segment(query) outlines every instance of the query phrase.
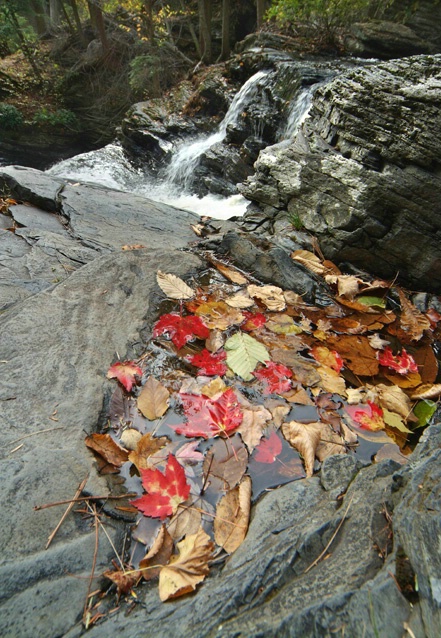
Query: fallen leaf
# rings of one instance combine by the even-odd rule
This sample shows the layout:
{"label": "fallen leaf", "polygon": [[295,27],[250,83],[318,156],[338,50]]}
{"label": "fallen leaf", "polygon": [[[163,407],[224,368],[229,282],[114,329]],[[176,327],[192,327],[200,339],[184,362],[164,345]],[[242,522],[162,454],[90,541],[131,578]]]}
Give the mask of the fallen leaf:
{"label": "fallen leaf", "polygon": [[383,384],[379,384],[372,388],[377,394],[380,405],[384,408],[401,416],[405,420],[407,420],[411,412],[412,406],[409,398],[405,392],[399,387],[395,385],[389,386]]}
{"label": "fallen leaf", "polygon": [[243,417],[242,410],[235,393],[232,388],[228,388],[217,400],[212,400],[200,395],[181,394],[180,396],[184,409],[184,413],[187,418],[187,423],[176,425],[169,425],[169,427],[175,430],[178,434],[182,434],[188,437],[197,437],[210,438],[222,435],[228,435],[238,428],[242,421]]}
{"label": "fallen leaf", "polygon": [[183,445],[177,450],[175,455],[181,464],[190,463],[197,463],[203,461],[205,457],[203,454],[196,449],[200,443],[199,441],[193,441],[187,443]]}
{"label": "fallen leaf", "polygon": [[323,365],[317,368],[317,372],[320,376],[320,380],[319,385],[325,392],[336,393],[341,395],[345,395],[346,389],[345,381],[336,371],[331,368]]}
{"label": "fallen leaf", "polygon": [[282,451],[282,442],[279,437],[274,430],[268,438],[263,438],[256,449],[254,457],[254,460],[260,463],[264,463],[268,464],[273,463]]}
{"label": "fallen leaf", "polygon": [[324,275],[327,270],[319,258],[313,252],[306,250],[300,249],[291,253],[291,258],[295,261],[301,264],[316,274],[320,275]]}
{"label": "fallen leaf", "polygon": [[139,471],[151,468],[152,464],[149,460],[150,457],[158,452],[162,449],[169,443],[169,439],[166,437],[155,437],[148,433],[142,436],[135,450],[129,453],[128,460],[136,466]]}
{"label": "fallen leaf", "polygon": [[249,457],[241,438],[237,436],[226,440],[219,439],[215,441],[212,447],[208,451],[203,466],[204,483],[210,483],[210,477],[214,477],[219,480],[219,490],[226,491],[235,487],[241,480],[246,470]]}
{"label": "fallen leaf", "polygon": [[210,353],[207,349],[203,349],[202,351],[194,355],[188,355],[185,359],[191,363],[191,364],[199,369],[200,374],[207,375],[205,376],[224,375],[227,371],[227,366],[224,362],[227,356],[225,351],[222,351],[215,354]]}
{"label": "fallen leaf", "polygon": [[421,385],[414,390],[411,395],[411,399],[433,399],[437,398],[441,396],[441,384],[425,384]]}
{"label": "fallen leaf", "polygon": [[157,469],[141,469],[140,471],[143,487],[146,492],[144,496],[129,502],[134,506],[146,516],[163,520],[177,511],[178,506],[188,498],[190,491],[190,486],[186,483],[185,471],[173,455],[170,454],[167,461],[166,469],[164,474]]}
{"label": "fallen leaf", "polygon": [[248,280],[240,273],[238,271],[224,265],[214,260],[210,260],[213,264],[221,274],[233,283],[240,285],[244,285],[248,283]]}
{"label": "fallen leaf", "polygon": [[215,542],[229,554],[233,553],[242,543],[247,533],[249,521],[251,505],[251,490],[252,486],[250,477],[244,476],[239,485],[228,492],[222,497],[217,506],[216,511],[216,516],[214,520],[214,534]]}
{"label": "fallen leaf", "polygon": [[138,570],[135,571],[131,570],[127,573],[118,568],[119,569],[113,570],[106,570],[103,574],[104,577],[112,581],[117,587],[118,597],[122,594],[126,595],[137,585],[140,580],[142,576],[142,572]]}
{"label": "fallen leaf", "polygon": [[145,417],[150,420],[155,420],[164,415],[168,408],[170,394],[166,388],[153,376],[149,376],[141,391],[140,395],[138,396],[137,403],[138,408]]}
{"label": "fallen leaf", "polygon": [[227,352],[227,364],[230,369],[244,380],[249,381],[253,379],[252,373],[256,367],[258,362],[270,361],[270,356],[267,350],[260,342],[248,335],[239,331],[227,340],[224,347]]}
{"label": "fallen leaf", "polygon": [[373,431],[382,430],[384,429],[385,425],[383,418],[383,412],[382,408],[371,402],[367,402],[369,403],[356,406],[346,406],[345,411],[360,428]]}
{"label": "fallen leaf", "polygon": [[183,347],[186,343],[196,338],[204,339],[208,338],[210,333],[207,327],[199,316],[190,315],[183,317],[176,313],[169,313],[161,316],[154,326],[152,335],[155,338],[164,334],[168,334],[175,346],[179,349]]}
{"label": "fallen leaf", "polygon": [[393,428],[397,429],[402,432],[407,434],[411,434],[413,432],[407,428],[404,423],[401,417],[397,414],[386,409],[383,409],[383,419],[386,425]]}
{"label": "fallen leaf", "polygon": [[168,532],[174,541],[180,541],[185,535],[197,533],[201,525],[202,515],[200,509],[193,505],[187,506],[180,506],[168,524],[167,528]]}
{"label": "fallen leaf", "polygon": [[86,446],[93,450],[103,458],[108,463],[116,467],[121,467],[128,459],[128,451],[117,444],[109,434],[103,434],[95,433],[86,437],[85,442]]}
{"label": "fallen leaf", "polygon": [[298,305],[303,304],[303,301],[302,296],[292,291],[284,291],[283,294],[285,301],[288,305]]}
{"label": "fallen leaf", "polygon": [[376,351],[371,346],[367,338],[361,335],[336,335],[329,337],[327,343],[328,347],[336,350],[342,358],[346,366],[355,374],[361,376],[375,376],[379,370],[379,364]]}
{"label": "fallen leaf", "polygon": [[194,590],[198,584],[204,580],[209,571],[208,563],[212,557],[214,548],[214,544],[202,528],[195,534],[187,535],[184,540],[180,541],[177,546],[179,553],[171,557],[169,564],[161,569],[159,577],[159,595],[162,602],[171,599],[184,595]]}
{"label": "fallen leaf", "polygon": [[305,466],[306,476],[312,476],[314,467],[315,453],[320,442],[322,431],[322,423],[311,423],[305,424],[293,421],[282,424],[281,430],[285,439],[301,454]]}
{"label": "fallen leaf", "polygon": [[206,347],[210,352],[215,353],[219,351],[223,347],[225,339],[222,331],[218,330],[212,330],[209,337],[206,339],[205,344]]}
{"label": "fallen leaf", "polygon": [[401,354],[394,355],[390,347],[386,347],[384,350],[377,353],[377,358],[380,364],[393,370],[400,375],[406,375],[409,373],[418,373],[418,367],[412,356],[408,354],[406,350],[403,347]]}
{"label": "fallen leaf", "polygon": [[386,307],[386,301],[383,297],[369,296],[367,295],[357,296],[357,302],[367,306],[376,306],[380,308],[385,309]]}
{"label": "fallen leaf", "polygon": [[282,363],[291,369],[293,377],[300,385],[310,387],[316,385],[321,381],[321,377],[317,371],[318,366],[315,362],[313,363],[295,352],[288,350],[275,349],[271,351],[272,360]]}
{"label": "fallen leaf", "polygon": [[292,317],[286,314],[282,313],[270,318],[267,323],[267,328],[273,332],[277,334],[300,334],[303,332],[303,328],[295,323]]}
{"label": "fallen leaf", "polygon": [[213,379],[208,383],[201,387],[201,393],[205,396],[211,399],[216,400],[227,390],[227,386],[221,377],[217,377]]}
{"label": "fallen leaf", "polygon": [[156,578],[159,574],[162,566],[167,564],[171,556],[173,549],[173,539],[166,527],[162,524],[152,546],[146,555],[139,563],[139,568],[144,580],[148,581]]}
{"label": "fallen leaf", "polygon": [[417,348],[412,348],[412,355],[417,367],[423,383],[427,383],[430,384],[435,382],[438,376],[439,365],[438,360],[435,354],[432,343],[423,343]]}
{"label": "fallen leaf", "polygon": [[340,372],[344,365],[343,361],[339,354],[334,350],[330,350],[324,346],[318,345],[311,348],[310,353],[316,361],[335,370],[338,374]]}
{"label": "fallen leaf", "polygon": [[107,379],[116,378],[128,392],[131,392],[132,388],[137,382],[136,377],[142,377],[142,371],[140,367],[136,365],[134,361],[126,361],[122,362],[116,362],[110,367],[107,373]]}
{"label": "fallen leaf", "polygon": [[279,428],[283,422],[284,418],[291,410],[290,406],[285,403],[280,403],[280,401],[276,399],[265,399],[265,406],[270,412],[272,416],[273,422],[274,427]]}
{"label": "fallen leaf", "polygon": [[437,410],[438,404],[430,400],[424,399],[417,403],[413,410],[413,413],[418,420],[417,428],[423,427],[427,425],[430,421],[436,410]]}
{"label": "fallen leaf", "polygon": [[249,296],[242,293],[238,293],[225,299],[225,302],[230,306],[234,308],[242,308],[240,309],[248,308],[254,305],[254,301]]}
{"label": "fallen leaf", "polygon": [[125,449],[130,450],[136,450],[138,444],[142,436],[141,432],[133,428],[126,428],[121,435],[120,440]]}
{"label": "fallen leaf", "polygon": [[171,299],[181,300],[194,298],[196,292],[190,287],[180,278],[175,275],[168,273],[164,273],[159,270],[158,269],[156,278],[159,286],[164,293]]}
{"label": "fallen leaf", "polygon": [[240,324],[244,321],[244,316],[238,308],[233,308],[229,306],[223,301],[211,301],[201,304],[196,311],[196,315],[202,318],[206,326],[211,329],[225,330],[231,326]]}
{"label": "fallen leaf", "polygon": [[314,405],[314,403],[307,392],[303,387],[293,389],[289,392],[282,394],[283,398],[291,403],[303,405]]}
{"label": "fallen leaf", "polygon": [[271,412],[264,407],[250,404],[248,408],[243,407],[243,419],[238,431],[247,447],[250,454],[259,443],[263,435],[265,429],[268,423],[272,418]]}
{"label": "fallen leaf", "polygon": [[404,375],[388,370],[383,371],[383,375],[387,380],[401,388],[414,388],[422,384],[422,380],[420,374],[417,372],[408,373]]}
{"label": "fallen leaf", "polygon": [[383,460],[390,459],[394,460],[402,465],[407,463],[408,459],[400,450],[399,446],[394,443],[387,443],[382,446],[374,456],[374,462],[378,463]]}
{"label": "fallen leaf", "polygon": [[406,332],[413,341],[418,341],[422,338],[424,331],[430,329],[431,325],[429,319],[418,310],[407,298],[403,291],[399,288],[397,288],[400,299],[401,308],[400,323],[402,330]]}
{"label": "fallen leaf", "polygon": [[282,364],[275,363],[267,360],[264,367],[262,367],[252,373],[257,379],[264,382],[265,387],[264,392],[265,394],[278,393],[278,394],[289,391],[291,387],[291,379],[292,373],[290,369]]}
{"label": "fallen leaf", "polygon": [[247,311],[245,311],[242,313],[245,319],[244,323],[241,325],[241,329],[247,332],[255,330],[261,327],[266,323],[267,319],[266,315],[262,313],[254,313]]}
{"label": "fallen leaf", "polygon": [[370,346],[375,349],[381,350],[386,347],[390,346],[390,341],[383,339],[377,332],[373,334],[367,336]]}
{"label": "fallen leaf", "polygon": [[268,285],[259,286],[253,285],[248,285],[247,290],[249,295],[261,300],[264,305],[271,311],[280,311],[285,309],[286,304],[282,289],[276,286]]}

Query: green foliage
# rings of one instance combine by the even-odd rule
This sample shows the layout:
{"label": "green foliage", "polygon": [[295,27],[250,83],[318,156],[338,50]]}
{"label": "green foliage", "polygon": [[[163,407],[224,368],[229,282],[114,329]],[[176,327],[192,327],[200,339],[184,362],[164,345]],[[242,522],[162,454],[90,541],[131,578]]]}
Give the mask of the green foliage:
{"label": "green foliage", "polygon": [[19,109],[12,105],[4,103],[0,103],[0,129],[12,130],[20,128],[23,124],[24,120],[23,116]]}
{"label": "green foliage", "polygon": [[69,128],[74,128],[77,124],[77,119],[75,115],[72,111],[65,109],[61,109],[51,112],[44,108],[43,108],[34,115],[32,122],[34,124],[45,124],[56,127],[57,126],[61,126]]}
{"label": "green foliage", "polygon": [[148,92],[149,87],[156,81],[160,67],[160,57],[150,53],[137,56],[130,62],[129,80],[129,84],[133,91],[138,92]]}
{"label": "green foliage", "polygon": [[289,221],[293,227],[294,229],[299,231],[303,229],[304,227],[303,223],[298,213],[291,213],[289,216]]}

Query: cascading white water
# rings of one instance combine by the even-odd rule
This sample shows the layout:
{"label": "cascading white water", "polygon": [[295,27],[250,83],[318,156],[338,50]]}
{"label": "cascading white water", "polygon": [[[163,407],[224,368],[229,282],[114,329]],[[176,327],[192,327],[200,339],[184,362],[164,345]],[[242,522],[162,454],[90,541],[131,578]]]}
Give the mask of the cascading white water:
{"label": "cascading white water", "polygon": [[189,143],[184,143],[173,156],[171,161],[165,173],[165,181],[174,184],[180,184],[186,191],[191,183],[194,171],[203,153],[210,149],[213,145],[223,141],[226,136],[228,126],[235,123],[246,104],[250,103],[256,96],[259,89],[260,81],[268,75],[268,71],[259,71],[246,81],[234,98],[224,118],[215,132],[208,136],[197,139]]}
{"label": "cascading white water", "polygon": [[290,139],[296,134],[301,125],[308,116],[311,106],[314,93],[318,85],[316,84],[303,88],[291,102],[288,112],[287,121],[284,127],[279,133],[279,141]]}
{"label": "cascading white water", "polygon": [[[183,209],[220,219],[227,219],[233,216],[242,216],[245,212],[249,202],[239,194],[226,198],[220,196],[210,195],[201,198],[191,193],[190,186],[194,171],[202,155],[215,144],[224,141],[228,126],[235,123],[245,107],[255,99],[262,84],[270,73],[266,71],[259,71],[246,82],[235,96],[222,122],[213,134],[203,136],[181,145],[174,154],[162,180],[154,179],[143,171],[135,169],[129,161],[120,145],[116,143],[110,144],[101,149],[78,155],[53,166],[47,172],[52,175],[84,182],[97,184],[142,195],[152,200],[168,204]],[[292,136],[306,116],[309,109],[312,93],[312,86],[300,93],[291,106],[287,124],[279,137],[286,138]]]}

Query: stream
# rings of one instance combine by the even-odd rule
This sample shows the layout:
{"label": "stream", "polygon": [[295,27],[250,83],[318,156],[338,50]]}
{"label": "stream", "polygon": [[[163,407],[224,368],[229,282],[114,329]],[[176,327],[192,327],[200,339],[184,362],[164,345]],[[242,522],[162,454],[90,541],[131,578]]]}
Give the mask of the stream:
{"label": "stream", "polygon": [[[117,141],[97,150],[81,154],[57,163],[46,171],[50,175],[99,185],[144,196],[154,201],[165,203],[177,208],[220,219],[226,219],[236,216],[243,216],[250,202],[239,194],[226,197],[210,194],[199,198],[192,189],[192,177],[202,155],[214,145],[222,142],[226,136],[228,126],[235,123],[244,108],[256,98],[258,90],[268,82],[269,71],[259,71],[246,81],[234,98],[224,118],[215,131],[209,135],[205,134],[189,140],[174,149],[171,160],[160,177],[153,177],[145,170],[135,167],[130,161],[121,145]],[[279,142],[293,137],[301,124],[308,115],[314,91],[318,84],[301,88],[290,106],[286,123],[279,131]],[[257,130],[263,123],[257,122]]]}

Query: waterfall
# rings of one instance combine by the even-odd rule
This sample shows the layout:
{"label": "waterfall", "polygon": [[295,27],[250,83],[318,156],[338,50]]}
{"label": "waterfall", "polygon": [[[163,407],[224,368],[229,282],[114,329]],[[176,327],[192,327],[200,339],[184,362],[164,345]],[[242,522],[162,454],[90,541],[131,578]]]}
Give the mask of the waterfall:
{"label": "waterfall", "polygon": [[259,71],[246,81],[234,98],[224,118],[217,129],[213,134],[199,138],[189,143],[184,143],[176,152],[173,156],[169,166],[165,172],[165,181],[174,184],[178,184],[182,186],[184,190],[188,190],[191,184],[195,169],[203,153],[210,149],[213,145],[221,142],[225,139],[228,126],[235,123],[246,105],[252,101],[256,96],[258,92],[261,80],[268,75],[268,71]]}
{"label": "waterfall", "polygon": [[291,139],[297,132],[301,125],[308,116],[312,101],[313,96],[318,84],[315,84],[301,89],[297,96],[291,102],[288,112],[287,121],[283,129],[279,133],[279,140]]}

